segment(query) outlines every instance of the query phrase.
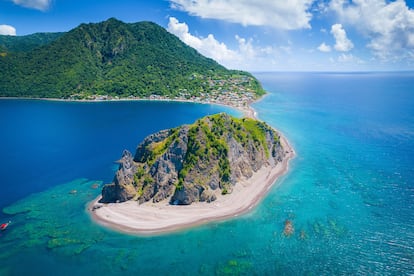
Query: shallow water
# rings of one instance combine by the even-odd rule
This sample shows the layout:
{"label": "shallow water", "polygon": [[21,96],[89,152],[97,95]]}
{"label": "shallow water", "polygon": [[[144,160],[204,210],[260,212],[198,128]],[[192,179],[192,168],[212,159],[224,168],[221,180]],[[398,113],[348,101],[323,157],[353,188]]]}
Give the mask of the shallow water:
{"label": "shallow water", "polygon": [[[294,146],[298,155],[291,164],[291,171],[281,178],[260,205],[250,213],[230,221],[214,223],[172,234],[153,237],[136,237],[112,232],[94,224],[85,212],[85,204],[98,195],[100,189],[95,186],[110,181],[116,168],[112,162],[117,159],[125,148],[132,150],[148,134],[158,130],[194,121],[197,117],[221,111],[221,107],[172,103],[112,103],[92,104],[25,101],[0,101],[0,125],[5,134],[0,140],[3,181],[0,186],[7,192],[0,195],[0,205],[7,206],[1,220],[11,219],[13,223],[0,237],[0,275],[20,275],[24,273],[42,275],[58,271],[60,275],[79,274],[199,274],[203,275],[248,274],[375,274],[388,275],[413,273],[414,261],[414,179],[414,92],[411,88],[414,74],[299,74],[264,73],[256,74],[270,94],[254,106],[262,119],[281,130]],[[296,231],[289,238],[282,234],[285,220],[291,220]]]}

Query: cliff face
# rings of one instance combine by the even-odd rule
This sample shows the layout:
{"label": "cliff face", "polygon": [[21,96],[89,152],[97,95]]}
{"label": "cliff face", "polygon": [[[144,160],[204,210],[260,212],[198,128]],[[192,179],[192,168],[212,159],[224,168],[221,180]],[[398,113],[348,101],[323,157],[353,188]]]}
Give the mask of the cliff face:
{"label": "cliff face", "polygon": [[138,146],[134,158],[130,152],[125,151],[119,161],[120,165],[112,183],[103,187],[101,202],[105,203],[132,200],[136,200],[140,203],[148,201],[158,202],[166,199],[172,204],[180,204],[185,205],[200,201],[212,202],[221,194],[231,193],[234,186],[239,180],[250,178],[254,173],[264,166],[274,166],[284,158],[284,152],[280,143],[278,134],[270,127],[266,123],[247,118],[241,119],[234,118],[226,114],[218,114],[201,118],[193,124],[179,127],[174,129],[164,130],[149,136]]}

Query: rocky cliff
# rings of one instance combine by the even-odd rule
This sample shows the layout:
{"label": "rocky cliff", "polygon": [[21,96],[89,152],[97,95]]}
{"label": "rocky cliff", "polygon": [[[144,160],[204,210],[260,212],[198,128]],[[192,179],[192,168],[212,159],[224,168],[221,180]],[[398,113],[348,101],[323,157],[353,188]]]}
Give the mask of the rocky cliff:
{"label": "rocky cliff", "polygon": [[248,179],[257,171],[264,166],[274,166],[283,159],[285,154],[280,142],[278,133],[264,122],[259,121],[248,118],[238,119],[223,113],[201,118],[191,125],[185,125],[177,128],[161,131],[146,138],[137,148],[134,157],[129,151],[124,151],[122,158],[118,161],[120,165],[112,183],[105,185],[102,191],[101,203],[120,202],[131,200],[137,200],[140,204],[148,201],[159,202],[167,199],[171,204],[189,205],[193,202],[202,201],[210,202],[215,200],[218,196],[230,193],[239,180]]}

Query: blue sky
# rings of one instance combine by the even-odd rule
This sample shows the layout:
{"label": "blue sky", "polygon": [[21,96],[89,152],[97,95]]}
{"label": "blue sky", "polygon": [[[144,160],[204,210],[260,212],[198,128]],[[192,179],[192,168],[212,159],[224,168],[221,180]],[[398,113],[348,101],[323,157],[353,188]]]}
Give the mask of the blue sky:
{"label": "blue sky", "polygon": [[105,0],[0,0],[0,34],[15,35],[24,35],[40,32],[50,32],[67,31],[83,23],[103,21],[113,16],[125,22],[152,21],[164,27],[201,53],[214,59],[229,68],[253,71],[351,71],[382,70],[414,70],[414,0],[236,0],[157,0],[145,1],[119,0],[115,1]]}

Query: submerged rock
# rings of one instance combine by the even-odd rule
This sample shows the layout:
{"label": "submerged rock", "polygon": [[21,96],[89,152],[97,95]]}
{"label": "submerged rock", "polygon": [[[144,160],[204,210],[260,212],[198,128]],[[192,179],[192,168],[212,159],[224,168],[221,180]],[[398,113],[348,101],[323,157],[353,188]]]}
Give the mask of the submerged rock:
{"label": "submerged rock", "polygon": [[283,232],[286,237],[289,237],[293,235],[294,233],[294,229],[293,222],[290,220],[286,220],[284,225],[284,229]]}

